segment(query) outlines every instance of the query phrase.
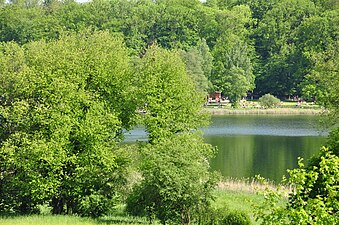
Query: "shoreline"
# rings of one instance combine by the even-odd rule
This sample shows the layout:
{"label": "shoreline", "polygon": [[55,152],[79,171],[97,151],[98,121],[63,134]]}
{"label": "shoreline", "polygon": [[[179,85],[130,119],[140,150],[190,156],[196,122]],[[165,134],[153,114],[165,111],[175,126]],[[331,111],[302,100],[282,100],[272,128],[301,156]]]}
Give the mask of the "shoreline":
{"label": "shoreline", "polygon": [[248,109],[248,108],[244,109],[240,109],[220,108],[208,108],[206,107],[202,110],[213,115],[320,115],[323,111],[322,109],[318,108],[319,109],[301,108],[281,108],[261,109],[256,109],[252,108]]}

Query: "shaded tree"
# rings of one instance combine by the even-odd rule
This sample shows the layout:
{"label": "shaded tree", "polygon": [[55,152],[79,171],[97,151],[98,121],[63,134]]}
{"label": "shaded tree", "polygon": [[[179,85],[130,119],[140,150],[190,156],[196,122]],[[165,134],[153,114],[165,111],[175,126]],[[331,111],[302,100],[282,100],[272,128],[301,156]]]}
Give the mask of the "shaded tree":
{"label": "shaded tree", "polygon": [[261,57],[263,69],[258,75],[256,81],[256,93],[271,93],[277,96],[282,96],[300,94],[298,86],[305,75],[299,68],[303,68],[303,62],[299,60],[298,52],[296,49],[294,33],[302,22],[307,18],[317,14],[318,12],[313,2],[306,0],[285,0],[278,3],[274,4],[272,9],[268,11],[259,23],[258,27],[255,31],[256,43],[256,50]]}

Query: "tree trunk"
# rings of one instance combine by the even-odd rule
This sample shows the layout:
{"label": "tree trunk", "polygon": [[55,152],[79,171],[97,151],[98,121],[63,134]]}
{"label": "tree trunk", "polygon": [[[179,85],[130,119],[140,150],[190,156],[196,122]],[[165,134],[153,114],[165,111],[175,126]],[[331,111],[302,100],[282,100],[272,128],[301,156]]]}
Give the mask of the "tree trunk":
{"label": "tree trunk", "polygon": [[58,197],[60,198],[53,198],[52,201],[52,213],[55,214],[62,214],[64,210],[64,198],[62,197]]}
{"label": "tree trunk", "polygon": [[189,225],[190,223],[190,214],[189,210],[187,210],[183,209],[181,213],[181,217],[182,225]]}

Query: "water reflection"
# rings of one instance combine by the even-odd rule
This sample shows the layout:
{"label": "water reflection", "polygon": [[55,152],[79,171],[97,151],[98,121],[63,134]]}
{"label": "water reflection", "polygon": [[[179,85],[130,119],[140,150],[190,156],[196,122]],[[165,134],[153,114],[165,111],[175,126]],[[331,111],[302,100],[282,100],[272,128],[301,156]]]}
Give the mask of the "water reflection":
{"label": "water reflection", "polygon": [[327,135],[326,132],[321,131],[319,126],[317,122],[317,117],[313,116],[287,116],[265,115],[225,115],[223,116],[213,116],[211,125],[207,128],[203,129],[206,136],[213,135],[256,135],[291,136],[322,136]]}
{"label": "water reflection", "polygon": [[[237,178],[252,177],[258,174],[266,178],[276,181],[280,181],[283,175],[287,175],[286,170],[297,167],[297,160],[298,156],[308,159],[319,151],[320,147],[325,143],[327,133],[321,131],[317,124],[318,118],[314,116],[290,116],[262,115],[241,115],[237,116],[231,115],[225,115],[223,116],[213,116],[211,125],[207,128],[203,129],[206,142],[218,147],[218,152],[215,158],[211,162],[212,169],[220,171],[223,176]],[[137,127],[124,135],[126,136],[125,142],[146,141],[147,137],[144,127]]]}
{"label": "water reflection", "polygon": [[219,171],[225,176],[240,178],[247,177],[252,177],[257,174],[275,181],[279,181],[286,174],[286,170],[297,167],[297,159],[299,156],[307,159],[318,152],[320,147],[324,144],[326,133],[319,132],[316,124],[317,118],[310,116],[221,116],[213,117],[211,126],[204,130],[206,142],[218,147],[219,151],[211,163],[212,168]]}
{"label": "water reflection", "polygon": [[309,136],[304,137],[296,136],[289,137],[285,136],[242,135],[244,136],[226,136],[222,137],[218,136],[207,136],[206,141],[211,144],[218,147],[219,150],[216,156],[211,162],[212,169],[220,171],[224,176],[237,177],[235,178],[252,177],[258,174],[272,180],[279,181],[286,172],[287,169],[295,168],[297,165],[297,159],[299,156],[307,159],[318,152],[319,148],[324,142],[324,137],[316,136],[315,137]]}

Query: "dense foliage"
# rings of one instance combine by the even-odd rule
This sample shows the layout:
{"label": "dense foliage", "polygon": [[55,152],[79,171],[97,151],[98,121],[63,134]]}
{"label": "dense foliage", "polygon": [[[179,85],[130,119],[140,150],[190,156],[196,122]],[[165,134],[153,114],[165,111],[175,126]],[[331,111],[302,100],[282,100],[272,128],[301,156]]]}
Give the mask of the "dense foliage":
{"label": "dense foliage", "polygon": [[[49,204],[55,214],[73,214],[96,217],[108,211],[115,204],[122,201],[128,191],[124,189],[129,181],[131,171],[141,174],[142,179],[133,181],[136,185],[128,198],[130,212],[159,218],[163,223],[169,222],[187,224],[206,212],[214,180],[208,169],[208,160],[212,155],[211,146],[204,144],[200,134],[194,131],[208,121],[200,110],[207,92],[220,91],[235,105],[250,92],[258,97],[269,93],[277,97],[300,96],[318,102],[329,110],[325,112],[331,126],[338,124],[338,65],[339,5],[337,0],[208,0],[204,2],[196,0],[95,0],[81,4],[73,1],[41,1],[15,0],[0,3],[0,212],[13,213],[35,213],[39,204]],[[297,223],[314,218],[333,223],[338,212],[338,183],[338,127],[332,131],[328,149],[315,160],[310,168],[301,168],[291,173],[291,183],[297,187],[288,204],[289,214],[280,214]],[[149,135],[147,144],[140,144],[138,154],[120,144],[123,139],[123,132],[138,123],[144,125]],[[263,216],[268,221],[272,218]]]}
{"label": "dense foliage", "polygon": [[127,210],[133,215],[142,216],[146,216],[150,218],[158,218],[162,223],[171,222],[175,224],[189,224],[191,220],[197,219],[202,212],[207,209],[210,203],[211,193],[215,185],[216,180],[210,175],[208,161],[213,154],[213,150],[210,145],[203,143],[203,139],[198,133],[193,134],[186,134],[174,135],[160,141],[154,145],[146,145],[141,148],[142,161],[141,170],[143,178],[140,184],[136,186],[133,192],[128,199]]}
{"label": "dense foliage", "polygon": [[4,43],[1,47],[1,86],[0,90],[1,140],[0,148],[1,158],[1,210],[29,213],[38,205],[48,200],[56,214],[69,212],[90,216],[97,216],[106,211],[110,201],[114,200],[118,188],[125,183],[124,168],[128,160],[123,151],[119,150],[115,140],[119,138],[120,128],[128,126],[122,111],[126,108],[123,102],[129,100],[129,71],[128,53],[120,38],[113,38],[107,33],[86,34],[85,33],[64,37],[59,40],[48,42],[43,41],[31,42],[22,47],[14,43]]}
{"label": "dense foliage", "polygon": [[285,205],[281,205],[281,201],[284,197],[279,191],[271,190],[265,192],[265,201],[261,206],[257,207],[256,217],[263,224],[317,224],[321,225],[330,224],[339,224],[339,219],[338,215],[339,209],[339,200],[338,196],[339,186],[339,157],[335,155],[323,146],[317,159],[317,163],[309,167],[305,167],[304,163],[299,158],[299,168],[289,171],[290,176],[287,184],[291,186],[294,190],[289,196],[288,201]]}
{"label": "dense foliage", "polygon": [[[202,2],[195,0],[164,0],[160,1],[142,0],[131,1],[121,0],[95,0],[81,4],[71,1],[62,2],[53,0],[44,2],[23,0],[10,2],[1,6],[0,15],[0,41],[13,41],[23,44],[36,40],[51,40],[59,38],[65,31],[78,32],[85,29],[107,30],[121,35],[134,55],[143,55],[148,47],[156,43],[163,48],[172,49],[182,49],[187,69],[194,80],[199,83],[199,88],[204,91],[222,91],[233,103],[246,96],[248,91],[253,91],[257,97],[269,93],[279,97],[298,96],[316,100],[324,95],[318,82],[323,79],[316,75],[322,71],[335,72],[327,78],[337,80],[337,73],[333,70],[338,61],[337,53],[338,43],[338,1],[330,0],[285,0],[281,1],[249,0],[235,0],[231,1],[213,0]],[[207,44],[202,51],[200,46]]]}
{"label": "dense foliage", "polygon": [[[150,184],[161,184],[157,190],[160,195],[166,190],[171,199],[165,199],[154,215],[162,221],[188,221],[192,218],[198,216],[197,209],[208,207],[214,185],[213,177],[210,173],[208,159],[213,155],[212,146],[203,143],[202,135],[195,131],[207,122],[207,117],[200,111],[205,99],[202,92],[195,93],[198,87],[186,72],[186,67],[178,51],[165,50],[155,45],[150,46],[141,58],[130,57],[121,37],[116,37],[108,32],[85,30],[81,32],[64,34],[57,40],[43,41],[32,41],[21,46],[15,42],[2,43],[1,48],[1,89],[0,114],[1,118],[0,169],[0,213],[36,213],[39,205],[50,205],[54,214],[73,214],[96,217],[108,212],[116,204],[121,202],[125,194],[131,165],[133,158],[130,148],[119,144],[123,138],[122,132],[138,122],[145,125],[148,136],[148,144],[140,148],[140,158],[137,163],[150,166],[141,166],[141,172],[144,180]],[[167,176],[157,176],[153,179],[154,171],[160,171]],[[148,190],[148,186],[134,180],[133,183]],[[132,194],[138,203],[145,196]],[[149,197],[151,203],[159,200]],[[182,214],[184,218],[178,219],[177,214]],[[138,205],[147,209],[149,205]],[[177,164],[171,160],[179,160]],[[185,171],[182,175],[177,171]]]}

